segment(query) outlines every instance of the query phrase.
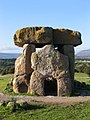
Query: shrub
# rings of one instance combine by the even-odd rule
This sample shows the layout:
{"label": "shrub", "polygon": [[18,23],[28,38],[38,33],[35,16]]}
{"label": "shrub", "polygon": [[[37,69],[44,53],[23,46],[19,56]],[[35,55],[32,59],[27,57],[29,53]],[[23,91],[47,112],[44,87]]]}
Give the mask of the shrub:
{"label": "shrub", "polygon": [[90,66],[88,66],[87,69],[86,73],[87,73],[90,78]]}
{"label": "shrub", "polygon": [[90,63],[81,62],[77,62],[76,64],[75,62],[75,72],[78,72],[90,74]]}
{"label": "shrub", "polygon": [[0,74],[2,75],[9,74],[13,74],[14,72],[14,68],[15,64],[14,66],[15,62],[15,59],[0,59]]}

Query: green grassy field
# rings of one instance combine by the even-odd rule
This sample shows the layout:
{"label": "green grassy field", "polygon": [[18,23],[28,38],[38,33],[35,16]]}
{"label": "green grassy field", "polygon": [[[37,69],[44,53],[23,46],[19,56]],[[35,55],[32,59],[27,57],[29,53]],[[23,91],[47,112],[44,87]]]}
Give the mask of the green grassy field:
{"label": "green grassy field", "polygon": [[87,74],[83,73],[75,73],[75,80],[82,82],[85,82],[86,84],[90,84],[90,78]]}
{"label": "green grassy field", "polygon": [[[13,95],[18,95],[14,93],[13,92],[9,92],[9,88],[8,90],[5,90],[7,83],[9,83],[10,82],[12,77],[13,77],[13,74],[9,74],[5,75],[2,75],[4,76],[0,75],[0,92],[2,92],[6,94]],[[75,80],[79,81],[80,82],[85,82],[87,86],[86,87],[85,89],[89,89],[90,91],[90,77],[88,77],[88,75],[84,73],[75,73]],[[21,95],[20,93],[19,95]],[[23,95],[25,95],[24,93]],[[28,93],[28,95],[29,95],[29,94]]]}
{"label": "green grassy field", "polygon": [[8,74],[4,75],[0,75],[0,92],[3,92],[4,94],[13,95],[11,96],[22,95],[29,95],[30,97],[30,94],[26,93],[14,93],[12,89],[12,86],[7,87],[7,85],[10,81],[11,83],[11,78],[13,78],[13,74]]}
{"label": "green grassy field", "polygon": [[[36,103],[32,104],[32,102],[30,106],[27,110],[25,109],[18,108],[20,109],[18,109],[14,112],[11,111],[13,110],[9,107],[5,106],[0,106],[0,120],[90,120],[90,100],[89,102],[81,103],[79,103],[75,105],[68,106],[46,105],[34,104]],[[3,75],[5,76],[0,76],[0,91],[3,92],[5,91],[6,85],[11,79],[11,77],[14,75]],[[75,75],[75,79],[79,81],[84,82],[87,84],[90,84],[90,78],[85,74],[80,73],[76,73]]]}
{"label": "green grassy field", "polygon": [[12,77],[13,77],[13,74],[8,74],[6,75],[2,75],[4,76],[0,75],[0,92],[5,92],[6,85],[10,82]]}
{"label": "green grassy field", "polygon": [[8,107],[0,107],[0,120],[90,120],[90,102],[85,102],[87,103],[78,103],[80,104],[65,107],[65,106],[47,105],[38,105],[32,104],[30,108],[26,110],[22,109],[17,109],[16,112],[12,112],[10,108]]}
{"label": "green grassy field", "polygon": [[[77,89],[77,91],[81,89],[82,90],[90,90],[90,78],[87,74],[83,73],[75,73],[75,80],[83,84],[85,84],[85,85],[81,87],[77,87],[80,89]],[[79,84],[79,86],[80,86],[80,85]]]}

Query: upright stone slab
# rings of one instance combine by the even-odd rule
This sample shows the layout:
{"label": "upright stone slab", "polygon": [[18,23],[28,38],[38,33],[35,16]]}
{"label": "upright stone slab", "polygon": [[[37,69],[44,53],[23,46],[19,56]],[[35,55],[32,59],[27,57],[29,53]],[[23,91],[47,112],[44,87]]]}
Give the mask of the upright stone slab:
{"label": "upright stone slab", "polygon": [[17,59],[15,63],[15,70],[13,84],[13,88],[14,92],[18,93],[21,92],[28,92],[28,89],[30,81],[30,76],[33,70],[31,67],[31,56],[32,52],[36,51],[35,50],[35,46],[31,44],[25,44],[23,47],[23,54],[19,57]]}
{"label": "upright stone slab", "polygon": [[64,53],[67,57],[68,55],[69,61],[69,66],[70,76],[72,83],[72,91],[74,88],[74,68],[75,60],[74,55],[75,57],[74,52],[74,47],[71,45],[64,45],[63,48],[63,55]]}
{"label": "upright stone slab", "polygon": [[23,47],[23,52],[21,56],[17,58],[17,60],[15,62],[15,72],[14,76],[18,76],[26,74],[31,74],[33,70],[32,71],[31,64],[31,56],[32,52],[35,52],[35,46],[31,44],[25,44]]}
{"label": "upright stone slab", "polygon": [[30,83],[29,91],[27,91],[33,95],[36,95],[34,94],[39,95],[41,96],[44,95],[44,81],[45,79],[43,75],[37,71],[34,71],[31,76]]}
{"label": "upright stone slab", "polygon": [[[72,94],[71,93],[71,82],[69,72],[69,68],[68,57],[60,53],[56,50],[55,51],[54,46],[50,45],[47,45],[43,47],[42,50],[41,50],[37,52],[32,53],[31,59],[32,67],[35,70],[33,71],[38,71],[38,73],[44,77],[41,78],[44,78],[43,80],[43,84],[46,77],[47,79],[47,77],[51,77],[55,79],[56,81],[57,79],[57,83],[58,89],[57,87],[58,95],[59,96],[63,96]],[[34,83],[30,85],[30,91],[37,92],[35,88],[37,88],[34,86],[42,86],[42,82],[37,82],[39,78],[39,75],[38,78],[33,74],[32,73],[31,77],[32,79],[32,75],[33,75],[33,79],[29,80],[33,82]],[[40,91],[40,89],[38,87],[39,91]],[[35,84],[36,82],[37,84],[37,85]],[[34,87],[31,86],[33,85]],[[41,88],[41,90],[41,92],[42,90]]]}

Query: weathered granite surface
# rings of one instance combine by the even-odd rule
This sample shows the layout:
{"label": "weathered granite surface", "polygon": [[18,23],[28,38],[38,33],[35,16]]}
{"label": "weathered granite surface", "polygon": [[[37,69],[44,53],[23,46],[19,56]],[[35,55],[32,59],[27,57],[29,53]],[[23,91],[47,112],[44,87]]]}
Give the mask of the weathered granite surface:
{"label": "weathered granite surface", "polygon": [[81,35],[80,32],[70,30],[66,29],[54,29],[50,27],[28,27],[26,28],[22,28],[24,29],[17,30],[14,36],[14,41],[15,45],[20,46],[18,47],[22,47],[25,44],[36,44],[36,46],[41,47],[42,47],[42,43],[44,45],[48,44],[52,44],[59,45],[57,44],[66,45],[71,45],[76,46],[81,44],[82,43],[81,39]]}
{"label": "weathered granite surface", "polygon": [[23,52],[21,56],[16,59],[15,64],[15,70],[13,84],[13,91],[16,93],[23,92],[21,93],[25,92],[28,92],[28,88],[30,83],[30,75],[32,74],[33,70],[31,67],[31,56],[32,52],[35,52],[35,46],[31,44],[25,44],[23,47]]}
{"label": "weathered granite surface", "polygon": [[25,44],[23,47],[23,52],[21,56],[16,59],[15,64],[15,70],[14,77],[17,76],[27,74],[31,74],[33,70],[31,67],[31,55],[34,51],[35,53],[35,46],[31,44]]}
{"label": "weathered granite surface", "polygon": [[[44,83],[45,78],[50,77],[51,77],[57,80],[58,90],[57,89],[58,93],[58,96],[70,95],[71,93],[71,81],[70,77],[69,68],[68,57],[60,53],[56,50],[55,50],[53,45],[47,45],[43,47],[40,51],[32,53],[31,59],[32,67],[35,70],[33,71],[38,71],[38,72],[40,75],[39,74],[37,78],[36,75],[32,74],[31,77],[31,79],[33,75],[33,79],[30,80],[33,81],[34,81],[33,84],[30,85],[30,90],[36,92],[37,92],[36,89],[35,85],[36,86],[43,86],[44,85],[40,85]],[[41,78],[44,78],[43,81],[44,82],[35,82],[38,81],[39,77],[40,79],[42,74],[43,77]],[[34,87],[31,86],[33,85]],[[37,85],[35,84],[37,83]],[[41,90],[42,92],[42,89]]]}
{"label": "weathered granite surface", "polygon": [[53,29],[50,27],[28,27],[26,28],[22,28],[24,29],[17,30],[14,36],[14,41],[15,45],[22,47],[24,44],[31,44],[29,43],[38,44],[43,44],[52,43],[53,37]]}
{"label": "weathered granite surface", "polygon": [[[13,82],[13,91],[17,93],[22,92],[28,92],[32,94],[45,95],[47,95],[48,92],[51,93],[53,88],[53,92],[59,96],[65,96],[70,95],[74,87],[74,62],[74,47],[79,45],[82,44],[80,32],[67,29],[54,29],[51,27],[27,27],[16,31],[16,32],[14,35],[14,41],[15,45],[20,46],[18,47],[23,47],[23,52],[21,56],[17,58],[16,62],[15,63],[15,70]],[[36,52],[35,51],[36,48],[39,48],[37,47],[42,48],[42,49]],[[49,89],[46,87],[50,84]],[[52,88],[51,86],[52,84]]]}

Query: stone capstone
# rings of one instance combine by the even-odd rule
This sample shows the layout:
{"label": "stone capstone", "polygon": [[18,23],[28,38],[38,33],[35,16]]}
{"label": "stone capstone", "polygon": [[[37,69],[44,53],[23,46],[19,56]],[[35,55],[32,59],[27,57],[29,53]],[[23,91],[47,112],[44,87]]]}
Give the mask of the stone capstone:
{"label": "stone capstone", "polygon": [[66,45],[73,45],[74,47],[81,44],[82,43],[81,38],[81,33],[77,31],[73,31],[68,29],[54,29],[54,34],[53,32],[54,39],[53,37],[54,41],[53,39],[53,44],[59,45],[57,44]]}
{"label": "stone capstone", "polygon": [[26,28],[22,28],[24,29],[17,30],[14,36],[14,41],[15,45],[22,47],[24,44],[33,44],[31,43],[36,44],[42,43],[40,44],[52,43],[53,37],[53,29],[50,27],[28,27]]}
{"label": "stone capstone", "polygon": [[56,46],[60,45],[58,44],[63,45],[71,45],[76,46],[81,44],[82,43],[81,39],[81,35],[80,32],[70,30],[66,29],[54,29],[50,27],[27,27],[16,31],[15,35],[14,36],[14,41],[15,45],[20,46],[18,47],[23,47],[24,44],[34,44],[38,47],[42,47],[42,45],[50,44],[54,44]]}
{"label": "stone capstone", "polygon": [[[71,93],[71,83],[69,70],[69,66],[68,57],[60,53],[58,52],[60,51],[55,50],[53,45],[47,45],[43,47],[42,50],[41,50],[37,52],[32,53],[31,60],[32,66],[33,70],[38,72],[32,73],[31,78],[31,80],[33,84],[30,84],[30,92],[32,91],[37,93],[38,92],[36,91],[41,91],[42,94],[43,92],[42,87],[41,88],[41,90],[40,87],[37,87],[37,90],[35,86],[39,86],[43,86],[45,78],[50,77],[55,78],[53,79],[57,80],[57,82],[58,90],[57,88],[58,96],[70,95]],[[41,80],[43,82],[39,82]],[[40,80],[38,79],[40,78]],[[43,88],[44,90],[44,87]]]}

